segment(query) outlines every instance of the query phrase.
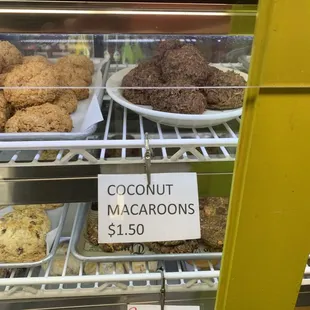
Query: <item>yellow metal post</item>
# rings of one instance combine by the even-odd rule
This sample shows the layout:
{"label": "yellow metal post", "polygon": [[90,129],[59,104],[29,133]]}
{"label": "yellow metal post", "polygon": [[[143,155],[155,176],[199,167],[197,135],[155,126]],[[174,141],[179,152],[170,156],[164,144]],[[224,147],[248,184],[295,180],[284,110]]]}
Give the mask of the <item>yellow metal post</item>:
{"label": "yellow metal post", "polygon": [[309,235],[310,223],[310,162],[308,158],[310,151],[310,90],[304,87],[310,85],[310,0],[260,0],[257,19],[251,69],[248,86],[260,86],[248,89],[246,97],[230,204],[230,209],[219,288],[216,305],[216,310],[285,310],[294,309],[310,247]]}

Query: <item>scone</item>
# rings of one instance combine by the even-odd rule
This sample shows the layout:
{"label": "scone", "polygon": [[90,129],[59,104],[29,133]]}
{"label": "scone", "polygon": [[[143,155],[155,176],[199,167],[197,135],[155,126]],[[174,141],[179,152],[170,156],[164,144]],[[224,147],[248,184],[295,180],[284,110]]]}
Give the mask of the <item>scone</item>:
{"label": "scone", "polygon": [[75,91],[73,91],[69,89],[63,89],[62,91],[61,89],[59,96],[55,99],[56,100],[52,103],[62,108],[68,112],[70,114],[74,112],[77,108],[77,104],[78,104],[77,98],[74,92]]}
{"label": "scone", "polygon": [[40,210],[16,210],[5,215],[0,220],[0,262],[16,263],[37,261],[44,258],[46,255],[46,243],[45,239],[47,233],[50,229],[50,222],[45,212]]}
{"label": "scone", "polygon": [[50,64],[50,63],[46,57],[40,55],[37,55],[33,56],[27,56],[23,57],[23,64],[25,64],[33,62],[41,62],[46,64]]}
{"label": "scone", "polygon": [[21,53],[14,45],[7,41],[0,41],[0,57],[2,60],[2,67],[1,73],[4,73],[10,71],[14,66],[22,63],[23,59],[23,57]]}
{"label": "scone", "polygon": [[[113,274],[115,270],[115,272],[117,274],[124,274],[125,272],[125,270],[123,264],[118,262],[118,263],[115,264],[115,269],[114,268],[114,263],[99,263],[98,273],[101,275],[108,274]],[[97,270],[97,263],[95,262],[86,262],[84,268],[84,273],[87,275],[95,275]]]}
{"label": "scone", "polygon": [[13,208],[15,210],[30,210],[28,209],[32,208],[36,210],[51,210],[56,209],[63,206],[63,204],[36,204],[32,205],[14,205]]}
{"label": "scone", "polygon": [[5,125],[10,116],[11,111],[10,106],[10,105],[6,100],[4,96],[2,91],[0,91],[0,132],[4,132]]}
{"label": "scone", "polygon": [[5,127],[5,132],[70,132],[72,129],[72,120],[67,112],[61,108],[55,105],[48,103],[38,106],[30,107],[16,112],[15,115],[8,120]]}
{"label": "scone", "polygon": [[[22,109],[31,106],[41,105],[46,102],[50,102],[54,101],[58,94],[58,86],[57,79],[51,66],[41,62],[28,62],[30,63],[23,64],[16,67],[9,73],[8,73],[4,83],[5,88],[4,91],[5,98],[11,103],[15,109]],[[11,89],[14,87],[20,87],[20,89]]]}
{"label": "scone", "polygon": [[88,70],[91,75],[94,73],[94,65],[92,61],[86,56],[84,55],[76,55],[72,54],[67,56],[66,56],[59,59],[58,62],[60,64],[68,64],[68,63],[76,67],[81,68]]}

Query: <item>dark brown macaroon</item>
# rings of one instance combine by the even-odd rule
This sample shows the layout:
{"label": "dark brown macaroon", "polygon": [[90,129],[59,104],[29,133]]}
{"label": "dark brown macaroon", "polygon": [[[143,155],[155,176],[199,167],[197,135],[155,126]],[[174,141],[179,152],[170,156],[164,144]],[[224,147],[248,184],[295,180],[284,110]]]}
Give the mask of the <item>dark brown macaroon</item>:
{"label": "dark brown macaroon", "polygon": [[209,252],[221,252],[223,248],[225,235],[226,226],[228,210],[229,203],[229,199],[224,197],[209,197],[200,199],[200,213],[201,235],[201,242],[205,245]]}
{"label": "dark brown macaroon", "polygon": [[181,48],[184,44],[178,40],[164,40],[166,41],[161,41],[158,45],[155,52],[155,57],[159,57],[161,59],[165,54],[168,50],[172,50]]}
{"label": "dark brown macaroon", "polygon": [[[129,72],[122,80],[122,87],[136,87],[141,88],[146,87],[144,88],[151,87],[158,87],[162,85],[160,69],[157,67],[153,61],[145,61],[140,64]],[[150,105],[150,94],[152,93],[152,89],[123,89],[123,95],[126,99],[132,103],[140,105]]]}
{"label": "dark brown macaroon", "polygon": [[199,246],[199,242],[196,240],[189,240],[181,244],[175,245],[164,245],[158,242],[154,242],[146,243],[149,249],[155,253],[164,254],[170,254],[189,253],[193,253]]}
{"label": "dark brown macaroon", "polygon": [[207,102],[207,106],[209,109],[218,110],[233,109],[241,107],[243,103],[244,92],[244,88],[228,88],[234,86],[245,86],[246,82],[244,78],[239,74],[231,71],[224,72],[216,68],[209,66],[209,75],[206,81],[208,86],[212,86],[216,87],[221,86],[224,88],[206,88],[202,90],[202,91],[206,98]]}
{"label": "dark brown macaroon", "polygon": [[161,68],[164,81],[169,81],[179,79],[187,80],[194,85],[198,85],[207,79],[207,74],[208,66],[206,61],[199,51],[195,46],[191,45],[185,45],[180,48],[166,51],[164,56],[161,62]]}
{"label": "dark brown macaroon", "polygon": [[202,114],[205,110],[207,104],[206,100],[204,96],[201,92],[188,82],[181,80],[178,80],[164,84],[164,87],[172,87],[168,88],[158,89],[153,91],[150,96],[153,109],[165,112],[184,114]]}

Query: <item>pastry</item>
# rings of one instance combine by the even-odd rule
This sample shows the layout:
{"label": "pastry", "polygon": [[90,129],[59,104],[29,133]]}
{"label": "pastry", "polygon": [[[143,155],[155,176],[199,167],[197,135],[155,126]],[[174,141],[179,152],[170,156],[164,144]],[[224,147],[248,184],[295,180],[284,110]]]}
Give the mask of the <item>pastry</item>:
{"label": "pastry", "polygon": [[63,57],[58,60],[58,64],[69,64],[74,66],[78,68],[82,68],[88,71],[89,71],[90,75],[93,75],[94,71],[94,65],[93,63],[87,56],[83,55],[78,55],[70,54],[70,55]]}
{"label": "pastry", "polygon": [[50,229],[50,222],[45,212],[41,210],[27,209],[29,210],[16,210],[4,215],[0,220],[0,262],[30,262],[37,261],[44,258],[46,255],[46,240],[45,242],[46,235]]}
{"label": "pastry", "polygon": [[165,87],[174,87],[172,88],[153,90],[150,96],[151,100],[150,101],[152,106],[154,110],[156,110],[173,113],[190,114],[201,114],[205,111],[207,103],[205,98],[201,92],[197,89],[193,89],[194,86],[182,80],[179,80],[171,82],[165,84]]}
{"label": "pastry", "polygon": [[34,55],[36,56],[27,56],[23,57],[23,64],[25,64],[33,62],[41,62],[46,64],[50,64],[47,58],[43,56],[39,55]]}
{"label": "pastry", "polygon": [[11,112],[10,104],[7,102],[4,96],[2,91],[0,91],[0,132],[4,132],[5,125],[10,116]]}
{"label": "pastry", "polygon": [[72,129],[72,120],[67,112],[61,108],[55,105],[48,103],[38,106],[30,107],[23,110],[17,111],[14,116],[9,119],[6,124],[5,129],[6,132],[70,132]]}
{"label": "pastry", "polygon": [[61,203],[59,204],[42,204],[24,205],[14,205],[13,208],[15,210],[23,210],[31,208],[34,208],[36,210],[51,210],[56,209],[63,206],[63,204]]}
{"label": "pastry", "polygon": [[129,101],[135,104],[144,105],[150,105],[151,101],[150,96],[153,90],[151,89],[129,89],[129,87],[138,87],[142,88],[153,87],[157,87],[162,86],[163,83],[160,78],[161,74],[160,70],[153,61],[145,61],[137,66],[137,67],[133,69],[123,78],[122,83],[122,87],[128,87],[128,89],[123,89],[122,95]]}
{"label": "pastry", "polygon": [[4,83],[4,87],[21,87],[21,89],[15,89],[5,88],[4,91],[5,98],[11,103],[15,109],[22,109],[31,106],[41,105],[46,102],[52,102],[58,96],[58,83],[51,66],[41,62],[31,62],[16,67],[9,73],[8,73]]}
{"label": "pastry", "polygon": [[201,54],[198,49],[193,46],[188,44],[189,45],[185,45],[178,49],[174,49],[166,51],[164,56],[161,62],[161,67],[163,78],[165,81],[182,79],[187,81],[196,85],[206,80],[208,67],[207,63]]}
{"label": "pastry", "polygon": [[7,41],[0,41],[0,57],[2,64],[2,69],[0,72],[1,73],[9,72],[14,66],[22,63],[23,59],[23,57],[21,53],[14,45]]}
{"label": "pastry", "polygon": [[[114,263],[98,263],[99,267],[98,268],[98,272],[100,275],[109,274],[113,274],[114,272],[117,274],[124,274],[125,272],[125,270],[123,264],[119,262],[117,262],[114,267]],[[97,263],[95,262],[86,262],[84,268],[84,273],[87,275],[95,275],[97,271]]]}
{"label": "pastry", "polygon": [[[62,276],[68,250],[68,243],[61,243],[57,249],[57,250],[53,259],[52,260],[51,267],[49,273],[49,275],[54,276]],[[67,262],[67,266],[66,270],[65,275],[69,276],[72,275],[79,275],[80,267],[80,261],[76,259],[73,255],[69,254],[69,257]],[[48,270],[47,269],[49,262],[42,265],[44,270]]]}
{"label": "pastry", "polygon": [[59,96],[55,99],[56,100],[52,103],[62,108],[68,112],[70,114],[74,112],[77,108],[77,104],[78,104],[77,98],[74,92],[75,91],[73,91],[69,89],[63,89],[62,91],[61,89]]}

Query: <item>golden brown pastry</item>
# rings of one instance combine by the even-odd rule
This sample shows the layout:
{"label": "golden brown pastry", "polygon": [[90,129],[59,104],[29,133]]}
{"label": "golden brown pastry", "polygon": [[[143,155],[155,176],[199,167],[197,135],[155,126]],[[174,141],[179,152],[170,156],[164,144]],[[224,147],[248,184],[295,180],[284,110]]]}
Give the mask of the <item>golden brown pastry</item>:
{"label": "golden brown pastry", "polygon": [[14,45],[7,41],[0,41],[0,57],[2,60],[2,68],[1,73],[4,73],[10,71],[15,65],[20,64],[22,63],[23,59],[23,57],[21,53]]}
{"label": "golden brown pastry", "polygon": [[89,71],[89,72],[91,76],[94,72],[94,65],[92,61],[86,56],[84,55],[76,55],[73,54],[66,56],[59,59],[58,62],[60,64],[68,64],[68,63],[76,67],[85,69]]}
{"label": "golden brown pastry", "polygon": [[62,108],[68,112],[70,114],[74,112],[77,108],[77,104],[78,104],[77,98],[73,90],[67,89],[62,89],[59,95],[53,103],[54,104]]}
{"label": "golden brown pastry", "polygon": [[16,112],[15,115],[8,120],[5,127],[5,132],[70,132],[72,129],[72,120],[70,116],[66,111],[59,107],[49,103],[43,104],[44,105],[30,107]]}
{"label": "golden brown pastry", "polygon": [[50,222],[45,212],[41,210],[27,209],[29,210],[16,210],[5,215],[0,220],[0,262],[31,262],[40,260],[46,256],[46,235],[50,229]]}
{"label": "golden brown pastry", "polygon": [[51,66],[41,62],[32,62],[15,67],[10,73],[7,74],[4,85],[6,87],[21,87],[21,89],[4,89],[4,94],[7,101],[11,102],[14,108],[21,109],[26,107],[39,105],[48,102],[52,102],[58,96],[58,85],[56,77]]}
{"label": "golden brown pastry", "polygon": [[10,116],[11,111],[10,106],[10,105],[5,99],[2,91],[0,91],[0,132],[3,132],[5,127],[5,125]]}

